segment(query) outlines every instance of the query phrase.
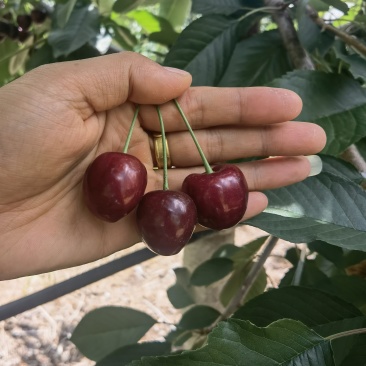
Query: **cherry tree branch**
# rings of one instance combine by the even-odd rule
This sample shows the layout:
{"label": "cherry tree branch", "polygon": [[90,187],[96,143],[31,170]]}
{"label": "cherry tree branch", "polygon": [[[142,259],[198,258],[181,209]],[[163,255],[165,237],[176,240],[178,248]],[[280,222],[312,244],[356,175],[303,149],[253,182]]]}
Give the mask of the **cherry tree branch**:
{"label": "cherry tree branch", "polygon": [[357,147],[354,145],[352,145],[346,149],[341,156],[343,159],[353,164],[357,169],[360,173],[366,177],[366,163],[359,151]]}
{"label": "cherry tree branch", "polygon": [[314,65],[311,59],[304,48],[302,46],[299,40],[297,32],[295,28],[288,9],[288,4],[280,0],[265,0],[265,4],[272,7],[276,7],[279,9],[273,12],[272,17],[274,21],[277,25],[283,41],[284,45],[293,64],[296,69],[309,70],[314,70]]}
{"label": "cherry tree branch", "polygon": [[366,328],[359,328],[361,329],[357,329],[346,331],[329,336],[324,339],[326,339],[331,341],[342,337],[350,336],[358,334],[365,334],[366,332]]}
{"label": "cherry tree branch", "polygon": [[254,263],[249,271],[248,275],[244,279],[244,280],[240,289],[232,299],[227,307],[217,320],[210,327],[205,330],[209,333],[219,322],[228,318],[239,308],[244,301],[250,290],[257,279],[262,269],[264,264],[270,255],[277,243],[279,238],[271,235],[267,240],[265,247],[257,262]]}
{"label": "cherry tree branch", "polygon": [[308,6],[307,5],[306,10],[310,18],[318,25],[324,30],[328,30],[334,34],[340,39],[347,44],[353,47],[357,51],[366,57],[366,45],[361,42],[356,38],[348,34],[340,29],[335,27],[332,25],[325,22],[312,7]]}
{"label": "cherry tree branch", "polygon": [[[285,3],[281,0],[265,0],[266,5],[276,7],[280,9],[273,14],[273,18],[277,25],[290,58],[297,69],[306,69],[311,70],[315,69],[313,62],[302,46],[298,38],[296,30]],[[318,13],[314,9],[307,5],[307,10],[310,17],[313,21],[324,29],[327,29],[335,34],[346,43],[353,47],[362,54],[366,56],[366,46],[353,37],[333,26],[325,23],[323,19],[319,17]],[[351,145],[342,155],[341,157],[355,166],[361,174],[366,175],[366,163],[355,145]]]}

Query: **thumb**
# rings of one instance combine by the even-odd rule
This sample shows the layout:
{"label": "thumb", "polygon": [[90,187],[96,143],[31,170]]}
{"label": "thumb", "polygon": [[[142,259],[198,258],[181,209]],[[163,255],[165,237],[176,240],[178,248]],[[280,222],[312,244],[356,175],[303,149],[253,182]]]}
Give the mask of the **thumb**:
{"label": "thumb", "polygon": [[77,102],[79,106],[81,101],[85,101],[96,111],[103,111],[117,106],[128,100],[140,104],[161,104],[179,96],[190,86],[192,80],[190,73],[177,69],[164,67],[139,54],[131,52],[121,52],[121,53],[98,57],[90,59],[48,65],[39,71],[47,74],[48,79],[52,73],[53,86],[58,82],[62,90],[62,99],[67,92],[68,101]]}

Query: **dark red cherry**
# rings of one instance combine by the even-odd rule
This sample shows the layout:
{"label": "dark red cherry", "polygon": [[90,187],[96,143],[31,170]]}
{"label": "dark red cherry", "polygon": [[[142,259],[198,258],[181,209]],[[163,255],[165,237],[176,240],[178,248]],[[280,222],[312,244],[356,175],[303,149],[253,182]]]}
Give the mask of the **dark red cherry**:
{"label": "dark red cherry", "polygon": [[84,197],[87,205],[91,212],[101,219],[110,222],[115,222],[127,215],[137,206],[143,195],[147,184],[147,172],[145,166],[135,157],[129,154],[114,152],[107,152],[97,157],[88,168],[85,174],[83,184]]}
{"label": "dark red cherry", "polygon": [[32,20],[31,16],[23,14],[17,16],[17,23],[20,28],[22,28],[23,31],[27,31],[31,25],[32,24]]}
{"label": "dark red cherry", "polygon": [[46,19],[48,15],[47,11],[45,9],[39,8],[41,9],[33,9],[31,12],[31,17],[33,22],[36,23],[43,23]]}
{"label": "dark red cherry", "polygon": [[216,230],[220,230],[232,227],[240,222],[246,210],[248,201],[248,188],[246,180],[242,172],[236,165],[218,165],[213,168],[213,173],[209,174],[205,173],[201,174],[192,174],[186,177],[182,186],[182,190],[192,198],[197,208],[198,216],[198,222],[205,227]]}
{"label": "dark red cherry", "polygon": [[27,31],[19,31],[18,38],[18,39],[20,42],[24,42],[30,37],[31,33]]}
{"label": "dark red cherry", "polygon": [[11,13],[9,12],[8,12],[1,17],[4,19],[10,21],[12,21],[13,17]]}
{"label": "dark red cherry", "polygon": [[137,209],[137,223],[138,227],[141,232],[143,240],[152,251],[160,255],[167,256],[177,254],[188,242],[191,237],[197,222],[197,213],[194,203],[190,197],[182,192],[166,190],[158,190],[147,193],[142,199]]}
{"label": "dark red cherry", "polygon": [[12,24],[4,22],[0,22],[0,34],[3,36],[7,36],[12,39],[17,39],[18,37],[19,32],[18,27]]}

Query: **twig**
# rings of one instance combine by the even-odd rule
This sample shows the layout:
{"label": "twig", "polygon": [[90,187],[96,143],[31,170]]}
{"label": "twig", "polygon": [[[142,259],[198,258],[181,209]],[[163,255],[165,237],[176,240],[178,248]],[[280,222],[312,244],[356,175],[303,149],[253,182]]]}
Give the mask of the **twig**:
{"label": "twig", "polygon": [[356,329],[342,332],[340,333],[334,334],[325,338],[326,339],[331,341],[342,337],[350,336],[358,334],[365,334],[366,332],[366,328],[359,328],[361,329]]}
{"label": "twig", "polygon": [[[360,173],[363,177],[364,178],[366,178],[366,162],[360,153],[356,145],[352,144],[354,145],[349,146],[341,155],[340,157],[346,161],[352,164]],[[365,179],[361,182],[360,186],[365,190],[366,190],[366,179]]]}
{"label": "twig", "polygon": [[40,39],[30,45],[22,47],[11,53],[4,56],[5,57],[0,58],[0,63],[1,63],[11,58],[24,51],[28,50],[41,43],[46,41],[46,39],[42,38],[40,38]]}
{"label": "twig", "polygon": [[354,144],[350,146],[341,154],[341,158],[349,162],[356,167],[356,168],[366,179],[366,163],[359,151],[357,147]]}
{"label": "twig", "polygon": [[279,238],[271,235],[267,240],[267,242],[263,251],[257,262],[252,266],[247,276],[246,276],[240,289],[233,298],[225,310],[210,328],[209,331],[218,323],[223,320],[228,318],[239,308],[241,304],[245,299],[253,285],[257,279],[262,269],[264,264],[278,242]]}
{"label": "twig", "polygon": [[301,282],[301,278],[303,273],[307,251],[307,247],[305,246],[304,245],[301,249],[300,256],[299,260],[297,264],[293,279],[291,283],[291,285],[295,286],[299,286]]}
{"label": "twig", "polygon": [[351,46],[360,53],[364,56],[366,56],[366,46],[362,43],[356,38],[337,28],[332,25],[325,22],[312,7],[308,6],[307,5],[306,9],[310,18],[318,25],[324,30],[330,31],[347,44]]}
{"label": "twig", "polygon": [[274,12],[272,16],[274,21],[277,25],[283,41],[285,47],[293,64],[296,69],[309,70],[314,70],[314,65],[311,59],[305,50],[301,45],[295,28],[286,4],[282,1],[276,0],[265,0],[265,4],[269,6],[277,7],[281,10]]}

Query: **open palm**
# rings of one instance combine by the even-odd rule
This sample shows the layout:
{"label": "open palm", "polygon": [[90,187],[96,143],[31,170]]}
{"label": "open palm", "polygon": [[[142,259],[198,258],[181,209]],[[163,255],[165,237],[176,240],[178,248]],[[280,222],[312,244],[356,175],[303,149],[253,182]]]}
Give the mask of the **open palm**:
{"label": "open palm", "polygon": [[154,104],[161,104],[174,169],[169,170],[170,189],[179,189],[184,178],[192,172],[203,172],[198,154],[173,103],[168,101],[178,97],[210,162],[216,162],[251,156],[282,156],[239,165],[247,178],[250,191],[249,204],[245,219],[261,212],[267,205],[266,196],[258,191],[291,184],[306,178],[310,169],[309,161],[300,155],[313,154],[321,150],[325,143],[325,134],[318,126],[309,123],[289,122],[301,111],[301,101],[294,93],[284,90],[265,88],[189,88],[191,75],[167,69],[137,54],[127,52],[88,60],[43,66],[0,89],[0,150],[1,154],[0,189],[0,279],[48,271],[93,261],[141,241],[133,212],[116,223],[106,223],[96,218],[88,211],[83,200],[81,184],[86,167],[101,153],[109,151],[122,151],[137,102],[141,108],[128,152],[141,160],[148,170],[148,191],[162,188],[162,173],[154,169],[151,133],[160,129]]}

